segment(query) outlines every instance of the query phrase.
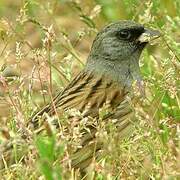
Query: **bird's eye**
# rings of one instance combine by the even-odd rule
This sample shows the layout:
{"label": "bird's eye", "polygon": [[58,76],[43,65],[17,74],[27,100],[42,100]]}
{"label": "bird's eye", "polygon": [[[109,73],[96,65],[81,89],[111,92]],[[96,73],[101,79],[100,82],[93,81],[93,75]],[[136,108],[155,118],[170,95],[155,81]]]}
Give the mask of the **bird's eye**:
{"label": "bird's eye", "polygon": [[131,38],[131,32],[127,30],[121,30],[121,32],[120,30],[118,34],[119,38],[123,39],[128,40]]}

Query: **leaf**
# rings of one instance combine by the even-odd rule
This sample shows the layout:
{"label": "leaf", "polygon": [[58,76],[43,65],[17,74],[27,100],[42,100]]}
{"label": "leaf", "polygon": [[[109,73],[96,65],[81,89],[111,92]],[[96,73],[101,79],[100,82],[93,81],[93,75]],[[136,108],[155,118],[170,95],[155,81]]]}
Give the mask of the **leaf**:
{"label": "leaf", "polygon": [[55,160],[54,159],[55,144],[55,140],[53,136],[51,137],[38,137],[36,141],[36,145],[40,156],[40,159],[45,159],[51,161]]}
{"label": "leaf", "polygon": [[91,28],[95,29],[96,25],[95,24],[92,20],[92,18],[91,20],[88,16],[82,15],[80,15],[80,19],[87,25]]}
{"label": "leaf", "polygon": [[44,161],[45,162],[40,162],[40,169],[43,174],[47,180],[53,180],[54,179],[53,176],[53,172],[52,168],[48,162]]}

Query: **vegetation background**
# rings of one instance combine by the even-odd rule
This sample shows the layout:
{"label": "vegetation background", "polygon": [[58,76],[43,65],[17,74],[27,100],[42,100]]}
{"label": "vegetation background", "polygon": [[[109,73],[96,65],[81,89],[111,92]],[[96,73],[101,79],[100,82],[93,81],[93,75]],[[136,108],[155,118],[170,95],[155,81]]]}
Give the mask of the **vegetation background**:
{"label": "vegetation background", "polygon": [[[141,60],[141,67],[146,87],[146,97],[140,101],[136,108],[136,117],[139,122],[135,125],[136,129],[131,138],[120,143],[112,140],[110,135],[111,147],[107,147],[106,157],[101,161],[99,165],[95,162],[88,172],[88,179],[180,179],[180,157],[179,144],[180,128],[179,124],[180,116],[180,102],[178,94],[179,88],[179,73],[180,65],[179,61],[180,49],[180,0],[73,0],[1,0],[0,3],[0,145],[7,145],[7,151],[9,146],[8,142],[13,142],[13,150],[11,150],[11,156],[7,153],[3,154],[0,148],[0,157],[0,179],[79,179],[78,173],[74,173],[70,166],[64,166],[64,159],[68,160],[68,154],[66,146],[69,136],[57,141],[62,131],[55,131],[47,126],[41,135],[36,136],[34,131],[30,133],[26,141],[21,139],[22,133],[26,131],[26,123],[33,113],[49,101],[54,94],[65,86],[72,78],[76,74],[82,69],[87,57],[94,37],[99,29],[110,22],[116,21],[122,19],[130,19],[160,30],[163,35],[157,44],[148,47],[143,53]],[[72,134],[75,140],[77,135]],[[108,154],[113,154],[113,156],[108,156]]]}

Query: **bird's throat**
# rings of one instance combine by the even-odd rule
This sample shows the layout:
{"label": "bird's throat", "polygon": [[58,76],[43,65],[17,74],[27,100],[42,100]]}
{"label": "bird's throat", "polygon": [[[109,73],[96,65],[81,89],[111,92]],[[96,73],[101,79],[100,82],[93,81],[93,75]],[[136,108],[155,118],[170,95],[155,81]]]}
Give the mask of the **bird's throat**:
{"label": "bird's throat", "polygon": [[116,62],[118,61],[112,61],[94,60],[88,60],[85,70],[86,71],[94,73],[98,75],[104,75],[116,82],[118,82],[121,86],[129,88],[131,87],[133,82],[135,81],[140,82],[142,78],[141,77],[139,65],[139,60],[134,58],[133,59],[129,59],[126,61],[122,61]]}

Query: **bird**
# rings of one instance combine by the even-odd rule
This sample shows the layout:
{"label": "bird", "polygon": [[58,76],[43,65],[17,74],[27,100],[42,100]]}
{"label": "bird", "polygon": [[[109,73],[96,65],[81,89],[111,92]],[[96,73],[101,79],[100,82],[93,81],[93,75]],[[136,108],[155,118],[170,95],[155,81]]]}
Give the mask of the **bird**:
{"label": "bird", "polygon": [[[140,56],[143,50],[149,42],[159,37],[160,35],[159,31],[149,28],[144,27],[144,25],[138,23],[130,20],[121,20],[109,24],[103,28],[97,35],[94,40],[86,63],[83,70],[61,91],[53,98],[53,101],[48,104],[39,111],[35,113],[28,123],[29,126],[36,129],[39,125],[39,118],[46,114],[52,116],[59,112],[66,112],[72,109],[74,109],[81,113],[82,117],[78,122],[82,120],[82,118],[88,118],[89,124],[87,125],[88,131],[85,128],[82,134],[81,147],[74,152],[71,157],[71,164],[73,168],[80,169],[86,169],[90,164],[94,156],[103,149],[102,143],[98,141],[96,136],[97,132],[96,124],[92,121],[99,118],[99,110],[106,106],[110,111],[102,117],[102,121],[106,124],[110,119],[114,119],[115,125],[118,129],[118,132],[120,136],[129,131],[133,125],[132,120],[134,116],[134,111],[131,106],[131,102],[134,98],[132,86],[133,82],[137,82],[138,85],[143,81],[141,76],[139,62]],[[71,122],[72,117],[69,117]]]}

